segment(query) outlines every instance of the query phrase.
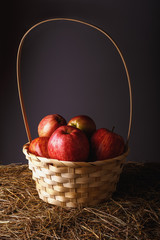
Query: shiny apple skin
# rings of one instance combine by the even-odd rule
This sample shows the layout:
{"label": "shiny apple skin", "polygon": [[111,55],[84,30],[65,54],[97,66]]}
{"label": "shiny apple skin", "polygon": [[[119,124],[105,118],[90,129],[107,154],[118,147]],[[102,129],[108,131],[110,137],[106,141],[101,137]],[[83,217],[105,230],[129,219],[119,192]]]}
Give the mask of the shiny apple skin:
{"label": "shiny apple skin", "polygon": [[125,144],[123,138],[119,135],[104,128],[100,128],[102,129],[99,129],[92,135],[91,140],[91,154],[95,161],[96,160],[102,160],[106,159],[113,158],[122,154],[124,151]]}
{"label": "shiny apple skin", "polygon": [[71,119],[70,120],[67,125],[70,126],[76,127],[77,128],[84,132],[87,136],[87,137],[91,137],[91,136],[96,130],[96,125],[94,121],[89,116],[85,115],[78,115],[80,116],[76,116]]}
{"label": "shiny apple skin", "polygon": [[49,138],[47,137],[39,137],[34,139],[33,139],[30,144],[29,147],[29,152],[37,156],[49,158],[48,151],[48,144]]}
{"label": "shiny apple skin", "polygon": [[43,118],[40,122],[38,126],[38,133],[39,137],[50,137],[55,130],[59,127],[63,125],[66,125],[67,123],[66,121],[61,115],[57,114],[51,114],[53,115],[48,115]]}
{"label": "shiny apple skin", "polygon": [[70,126],[62,126],[55,130],[55,131],[51,136],[48,143],[48,153],[50,157],[50,158],[57,159],[63,161],[71,161],[75,162],[80,161],[87,161],[89,154],[89,142],[85,134],[80,130],[74,127]]}

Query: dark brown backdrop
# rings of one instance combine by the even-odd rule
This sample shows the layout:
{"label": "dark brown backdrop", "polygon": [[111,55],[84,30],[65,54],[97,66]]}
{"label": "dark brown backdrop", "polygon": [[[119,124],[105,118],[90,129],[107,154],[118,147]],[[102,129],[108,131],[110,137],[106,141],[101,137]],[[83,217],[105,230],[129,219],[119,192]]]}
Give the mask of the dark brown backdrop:
{"label": "dark brown backdrop", "polygon": [[[22,2],[18,0],[2,6],[3,16],[1,23],[1,120],[1,163],[6,164],[14,162],[27,162],[22,152],[22,146],[27,140],[19,103],[16,81],[16,54],[21,37],[34,24],[45,19],[59,17],[75,18],[98,26],[111,35],[118,44],[126,60],[131,79],[133,95],[133,120],[130,143],[131,152],[127,160],[138,161],[160,161],[158,147],[159,140],[158,136],[159,130],[158,101],[158,66],[157,62],[158,50],[158,1],[101,1],[61,1],[39,0]],[[129,112],[129,99],[127,81],[120,58],[111,43],[99,33],[79,24],[63,22],[45,24],[39,27],[28,36],[25,42],[22,55],[22,77],[24,97],[33,139],[37,134],[37,124],[43,116],[52,113],[58,113],[62,115],[68,120],[74,115],[87,114],[91,116],[97,124],[97,128],[104,127],[111,128],[115,125],[115,130],[125,138],[127,133]]]}

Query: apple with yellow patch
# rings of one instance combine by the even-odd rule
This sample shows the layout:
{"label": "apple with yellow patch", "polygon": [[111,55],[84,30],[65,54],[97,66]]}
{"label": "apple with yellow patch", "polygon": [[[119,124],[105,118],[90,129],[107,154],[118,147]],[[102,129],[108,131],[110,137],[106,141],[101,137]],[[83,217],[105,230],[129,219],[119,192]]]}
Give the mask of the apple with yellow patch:
{"label": "apple with yellow patch", "polygon": [[93,119],[90,117],[86,115],[78,115],[80,116],[76,116],[72,118],[71,118],[67,125],[70,126],[76,127],[77,128],[84,132],[87,136],[88,137],[90,138],[92,134],[96,131],[96,125]]}

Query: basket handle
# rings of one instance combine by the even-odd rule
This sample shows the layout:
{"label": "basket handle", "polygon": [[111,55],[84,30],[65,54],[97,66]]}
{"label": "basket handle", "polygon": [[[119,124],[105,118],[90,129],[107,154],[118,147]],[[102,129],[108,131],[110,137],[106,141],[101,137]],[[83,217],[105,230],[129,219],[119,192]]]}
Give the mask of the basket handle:
{"label": "basket handle", "polygon": [[130,101],[130,111],[129,122],[128,133],[127,137],[126,146],[128,146],[129,139],[130,135],[132,118],[132,95],[130,78],[129,73],[127,68],[126,63],[122,54],[119,48],[115,42],[108,34],[98,27],[83,21],[74,19],[64,18],[54,18],[52,19],[48,19],[40,22],[32,26],[23,36],[21,40],[18,48],[17,57],[17,63],[16,67],[17,73],[17,81],[19,97],[21,108],[22,113],[26,131],[29,142],[32,140],[30,131],[27,118],[22,92],[21,82],[20,65],[22,48],[24,41],[26,37],[30,32],[32,30],[41,24],[53,21],[59,21],[63,20],[68,21],[80,23],[88,26],[92,28],[97,30],[106,36],[112,43],[118,52],[120,56],[124,66],[128,82],[129,91]]}

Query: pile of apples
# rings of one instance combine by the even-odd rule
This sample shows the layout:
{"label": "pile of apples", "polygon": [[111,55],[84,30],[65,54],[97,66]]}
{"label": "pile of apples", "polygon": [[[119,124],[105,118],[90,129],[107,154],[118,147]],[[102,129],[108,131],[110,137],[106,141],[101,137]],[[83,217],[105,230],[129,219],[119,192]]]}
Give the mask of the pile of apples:
{"label": "pile of apples", "polygon": [[38,133],[39,137],[31,141],[29,148],[29,152],[35,155],[48,158],[57,159],[63,161],[72,161],[77,162],[94,161],[107,159],[117,157],[115,156],[121,155],[124,151],[125,144],[123,138],[119,135],[105,128],[101,128],[96,131],[96,125],[92,118],[88,116],[84,115],[75,116],[67,123],[65,119],[61,115],[57,114],[52,114],[44,117],[40,122],[38,126]]}

